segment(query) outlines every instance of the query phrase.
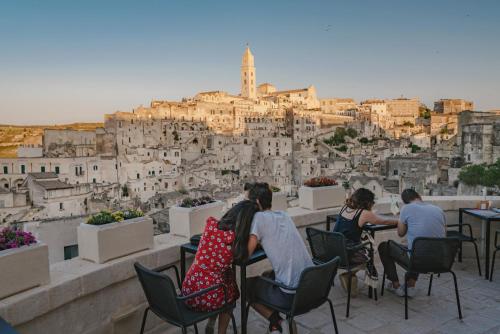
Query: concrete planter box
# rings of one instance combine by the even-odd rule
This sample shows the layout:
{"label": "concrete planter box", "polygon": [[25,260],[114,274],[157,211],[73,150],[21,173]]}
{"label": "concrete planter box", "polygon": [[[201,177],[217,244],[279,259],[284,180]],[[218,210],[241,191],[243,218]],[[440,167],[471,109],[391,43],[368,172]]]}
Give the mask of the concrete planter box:
{"label": "concrete planter box", "polygon": [[99,264],[124,256],[144,250],[153,248],[153,236],[154,234],[152,218],[146,217],[140,217],[132,219],[126,220],[119,222],[102,225],[92,225],[84,223],[80,224],[77,231],[78,237],[79,257]]}
{"label": "concrete planter box", "polygon": [[188,238],[196,234],[200,234],[203,232],[207,218],[212,217],[219,219],[221,218],[224,205],[224,203],[220,201],[215,201],[215,202],[191,208],[185,208],[176,206],[172,206],[169,210],[169,215],[170,233],[176,235]]}
{"label": "concrete planter box", "polygon": [[311,210],[315,210],[328,208],[342,206],[345,202],[346,196],[346,192],[344,188],[340,186],[311,187],[303,186],[299,188],[299,203],[300,207]]}
{"label": "concrete planter box", "polygon": [[49,283],[50,279],[49,269],[48,246],[41,243],[37,243],[28,246],[0,251],[0,283],[0,299],[4,298],[29,289]]}
{"label": "concrete planter box", "polygon": [[284,211],[288,208],[287,195],[284,193],[278,192],[274,192],[273,194],[272,203],[272,210],[277,211]]}

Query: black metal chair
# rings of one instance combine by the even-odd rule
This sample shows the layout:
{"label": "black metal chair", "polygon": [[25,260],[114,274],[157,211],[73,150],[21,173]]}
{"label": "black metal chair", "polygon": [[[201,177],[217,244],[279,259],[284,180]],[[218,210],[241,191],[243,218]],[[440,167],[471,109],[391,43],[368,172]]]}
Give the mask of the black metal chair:
{"label": "black metal chair", "polygon": [[306,228],[307,239],[310,247],[314,263],[318,264],[325,263],[336,257],[339,257],[339,268],[346,271],[348,274],[346,317],[349,317],[352,285],[351,282],[352,278],[355,274],[354,270],[358,269],[365,264],[358,264],[354,265],[349,262],[348,251],[355,251],[367,245],[367,243],[364,243],[351,248],[347,247],[345,237],[342,233],[325,231],[314,228]]}
{"label": "black metal chair", "polygon": [[187,334],[187,327],[194,326],[196,334],[198,332],[197,323],[224,312],[231,312],[231,316],[234,333],[238,333],[235,320],[232,311],[236,304],[228,304],[224,307],[216,311],[210,312],[196,312],[188,308],[185,304],[186,300],[202,295],[222,287],[226,298],[227,298],[225,286],[221,284],[211,287],[186,296],[181,296],[177,294],[174,283],[170,277],[161,273],[170,269],[174,269],[179,289],[181,285],[179,274],[177,268],[173,265],[164,266],[151,270],[136,262],[134,266],[146,297],[149,305],[144,312],[140,333],[144,333],[148,312],[151,311],[164,321],[176,326],[182,328],[183,334]]}
{"label": "black metal chair", "polygon": [[[409,260],[406,264],[400,261],[395,261],[406,271],[404,279],[405,295],[405,319],[408,319],[408,300],[407,289],[408,273],[430,274],[428,293],[428,297],[431,294],[432,284],[434,274],[451,273],[453,277],[459,317],[462,320],[462,314],[460,302],[456,275],[452,270],[452,268],[460,243],[456,238],[429,238],[419,237],[414,240],[412,250],[407,249],[407,248],[391,240],[388,241],[391,253],[396,251],[409,254]],[[385,271],[384,271],[382,284],[381,295],[383,295],[385,283]],[[400,258],[400,256],[396,256],[393,258]]]}
{"label": "black metal chair", "polygon": [[[261,276],[258,278],[278,287],[295,292],[292,304],[290,308],[282,308],[272,304],[268,301],[259,299],[253,300],[250,302],[264,305],[269,308],[285,315],[288,322],[290,334],[294,333],[293,326],[294,317],[305,314],[319,307],[328,301],[335,331],[338,334],[338,329],[332,301],[328,298],[336,274],[340,259],[335,258],[325,263],[306,268],[301,274],[297,288],[287,286],[269,278]],[[248,302],[247,307],[247,317],[250,304]]]}
{"label": "black metal chair", "polygon": [[494,241],[495,247],[495,251],[493,252],[492,259],[490,275],[490,277],[489,279],[491,283],[492,279],[494,271],[495,259],[497,251],[500,250],[500,245],[498,242],[498,236],[500,235],[500,231],[496,231],[495,236],[495,243]]}
{"label": "black metal chair", "polygon": [[[481,272],[481,268],[478,250],[478,246],[477,245],[476,240],[473,235],[472,228],[470,224],[462,224],[462,227],[467,227],[469,233],[465,234],[463,230],[461,234],[459,230],[455,229],[456,228],[460,226],[460,224],[450,224],[452,225],[447,225],[447,237],[456,238],[460,241],[460,243],[466,242],[470,242],[474,245],[477,264],[478,268],[479,276],[482,276]],[[451,229],[448,228],[453,228]]]}
{"label": "black metal chair", "polygon": [[3,319],[0,316],[0,333],[5,334],[18,334],[18,332],[9,324]]}

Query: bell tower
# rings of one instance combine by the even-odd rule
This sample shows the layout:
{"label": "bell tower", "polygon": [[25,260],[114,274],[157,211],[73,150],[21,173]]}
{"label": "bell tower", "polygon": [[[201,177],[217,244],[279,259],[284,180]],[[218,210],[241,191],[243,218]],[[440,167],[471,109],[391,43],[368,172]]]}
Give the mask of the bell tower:
{"label": "bell tower", "polygon": [[256,82],[254,61],[254,57],[251,52],[249,46],[248,48],[248,44],[242,58],[241,73],[241,96],[250,98],[255,99],[256,97]]}

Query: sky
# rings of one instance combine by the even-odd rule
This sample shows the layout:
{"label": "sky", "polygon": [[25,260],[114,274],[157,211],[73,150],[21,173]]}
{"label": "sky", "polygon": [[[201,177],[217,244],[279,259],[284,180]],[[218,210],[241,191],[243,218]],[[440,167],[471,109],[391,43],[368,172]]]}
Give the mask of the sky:
{"label": "sky", "polygon": [[129,111],[140,105],[148,105],[152,99],[176,100],[193,96],[199,91],[222,90],[235,94],[239,93],[241,57],[247,42],[255,57],[257,83],[271,82],[280,90],[315,86],[319,97],[351,97],[358,101],[370,98],[418,97],[430,107],[440,98],[463,98],[473,100],[477,110],[500,109],[500,1],[492,0],[459,1],[353,0],[348,1],[296,0],[278,1],[198,1],[60,0],[1,0],[0,5],[0,124],[47,124],[103,121],[103,114],[119,111]]}

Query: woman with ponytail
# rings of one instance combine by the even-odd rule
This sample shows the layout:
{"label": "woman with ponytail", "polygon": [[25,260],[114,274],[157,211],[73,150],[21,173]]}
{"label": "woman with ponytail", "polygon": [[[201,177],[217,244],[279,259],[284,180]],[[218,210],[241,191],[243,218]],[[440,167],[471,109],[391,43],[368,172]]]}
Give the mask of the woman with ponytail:
{"label": "woman with ponytail", "polygon": [[[334,228],[334,232],[340,232],[345,236],[347,248],[353,248],[361,243],[361,237],[363,230],[363,226],[368,223],[376,225],[397,225],[398,219],[389,219],[376,215],[372,210],[374,203],[374,193],[367,189],[363,188],[359,188],[347,199],[345,204],[339,214]],[[349,261],[351,265],[356,265],[368,262],[368,253],[366,249],[362,248],[355,251],[348,252]],[[343,287],[346,288],[348,280],[346,273],[340,275],[340,279]],[[356,295],[357,282],[354,275],[352,284],[353,290],[353,295]],[[377,275],[374,267],[368,268],[370,275],[375,279]]]}
{"label": "woman with ponytail", "polygon": [[[182,292],[185,296],[221,283],[225,286],[227,294],[227,303],[233,304],[239,297],[239,291],[236,283],[235,274],[232,269],[233,261],[245,261],[248,257],[248,245],[249,233],[253,218],[258,209],[256,202],[245,200],[235,205],[218,221],[212,217],[208,218],[204,231],[202,235],[194,261],[186,275],[182,287]],[[225,305],[224,291],[222,287],[201,296],[190,299],[186,301],[187,306],[198,312],[209,312],[219,309]],[[219,316],[218,334],[225,334],[230,320],[230,313],[224,313]],[[209,320],[206,329],[207,334],[214,333],[215,318]]]}

